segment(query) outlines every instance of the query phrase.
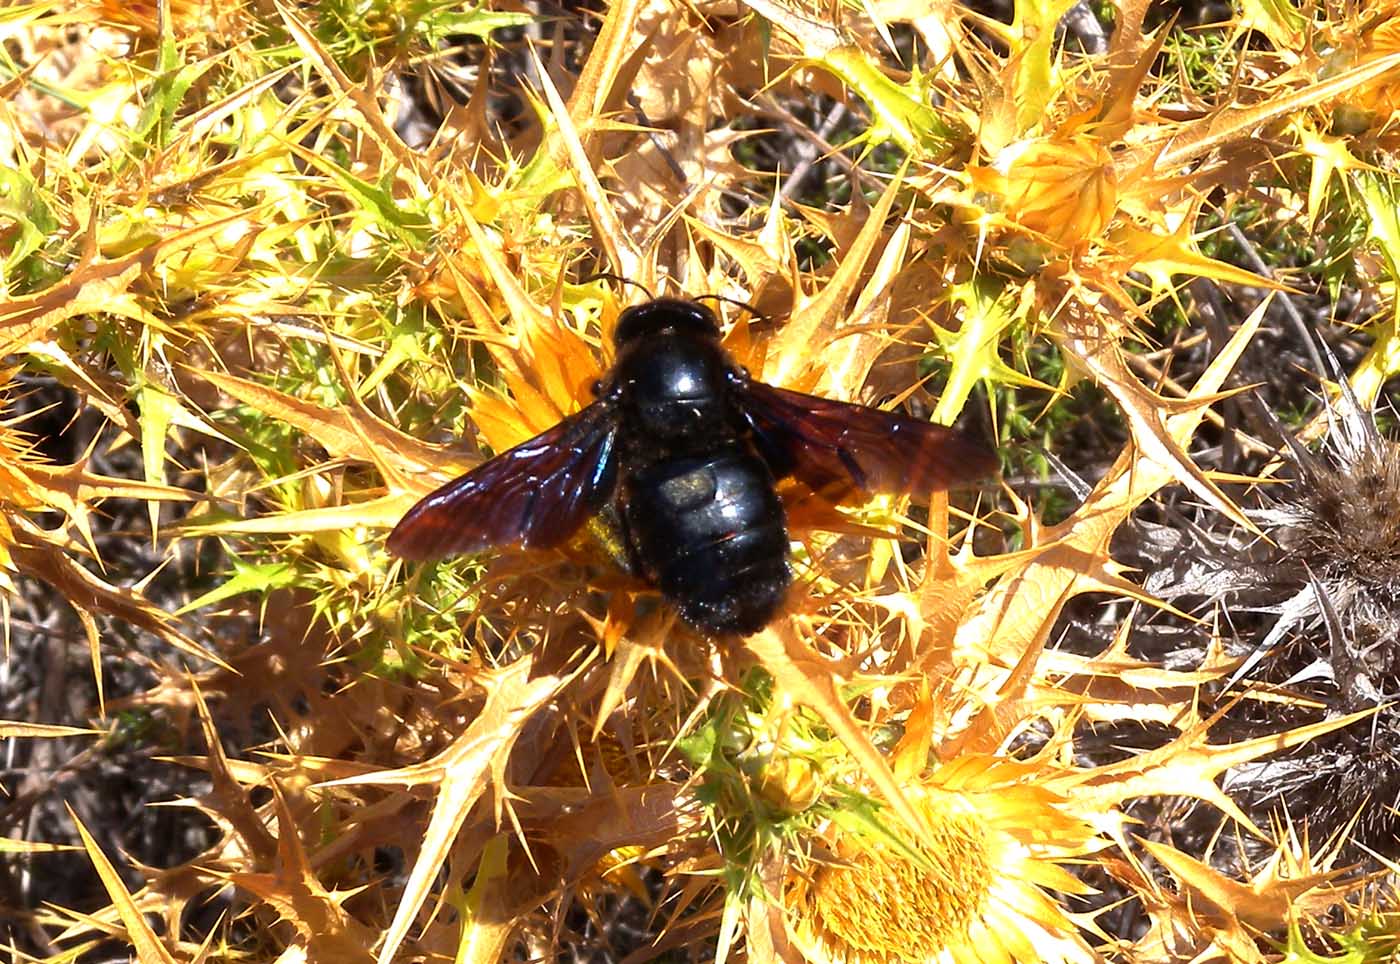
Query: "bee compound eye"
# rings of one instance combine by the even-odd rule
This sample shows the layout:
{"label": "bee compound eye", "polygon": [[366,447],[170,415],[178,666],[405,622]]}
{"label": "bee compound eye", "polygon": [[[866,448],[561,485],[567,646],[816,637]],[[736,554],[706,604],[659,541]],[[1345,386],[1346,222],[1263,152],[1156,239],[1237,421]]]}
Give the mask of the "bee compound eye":
{"label": "bee compound eye", "polygon": [[600,379],[596,379],[591,383],[590,388],[591,393],[595,398],[599,397],[602,391],[602,382]]}

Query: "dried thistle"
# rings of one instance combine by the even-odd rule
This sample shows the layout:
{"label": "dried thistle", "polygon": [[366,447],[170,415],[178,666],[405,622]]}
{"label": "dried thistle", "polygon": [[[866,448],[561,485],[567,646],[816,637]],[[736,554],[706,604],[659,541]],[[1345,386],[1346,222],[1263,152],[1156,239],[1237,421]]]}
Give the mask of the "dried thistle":
{"label": "dried thistle", "polygon": [[1257,774],[1267,786],[1253,787],[1247,778],[1240,784],[1272,797],[1282,792],[1294,814],[1306,813],[1315,836],[1337,834],[1355,818],[1352,840],[1393,858],[1400,849],[1400,761],[1393,750],[1400,738],[1400,714],[1388,706],[1400,695],[1400,445],[1384,439],[1343,381],[1343,398],[1329,409],[1331,428],[1325,447],[1316,455],[1296,444],[1289,447],[1298,476],[1273,505],[1257,514],[1278,546],[1267,566],[1259,569],[1260,585],[1295,591],[1281,603],[1281,616],[1269,635],[1279,640],[1287,631],[1299,634],[1295,647],[1268,675],[1270,679],[1322,686],[1330,715],[1375,709],[1370,725],[1354,726],[1303,748],[1293,759],[1260,766]]}
{"label": "dried thistle", "polygon": [[[1292,694],[1263,715],[1245,706],[1231,717],[1249,730],[1278,731],[1280,721],[1297,724],[1317,718],[1317,705],[1327,719],[1371,709],[1374,717],[1316,740],[1286,756],[1237,768],[1225,783],[1260,820],[1279,807],[1306,824],[1315,840],[1346,833],[1353,842],[1388,856],[1396,854],[1400,820],[1400,760],[1392,750],[1400,739],[1400,715],[1386,705],[1400,696],[1400,446],[1382,437],[1373,419],[1343,381],[1341,396],[1326,411],[1330,432],[1316,453],[1284,434],[1294,478],[1269,494],[1270,503],[1249,513],[1270,538],[1267,542],[1197,531],[1192,538],[1177,532],[1172,548],[1160,542],[1146,554],[1162,564],[1147,582],[1148,589],[1168,598],[1198,596],[1237,615],[1252,610],[1277,616],[1246,650],[1234,680],[1254,679]],[[1151,528],[1148,542],[1162,533]]]}

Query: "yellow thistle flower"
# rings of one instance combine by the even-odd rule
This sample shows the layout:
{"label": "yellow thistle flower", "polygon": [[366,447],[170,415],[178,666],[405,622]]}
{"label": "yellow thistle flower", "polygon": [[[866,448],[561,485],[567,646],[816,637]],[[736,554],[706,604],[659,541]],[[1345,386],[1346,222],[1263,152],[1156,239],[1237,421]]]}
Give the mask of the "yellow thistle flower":
{"label": "yellow thistle flower", "polygon": [[[1343,98],[1336,109],[1340,112],[1348,109],[1361,112],[1366,120],[1363,128],[1385,126],[1400,109],[1400,92],[1392,79],[1386,75]],[[1363,38],[1356,59],[1358,64],[1394,54],[1400,47],[1400,13],[1382,21]]]}
{"label": "yellow thistle flower", "polygon": [[[157,30],[159,4],[153,0],[100,0],[99,6],[103,17],[110,22],[132,26],[151,32]],[[199,29],[207,29],[210,25],[206,0],[168,0],[167,9],[171,24],[177,35],[184,35]]]}
{"label": "yellow thistle flower", "polygon": [[981,189],[1002,196],[1003,216],[1067,248],[1098,235],[1113,216],[1119,199],[1113,159],[1098,139],[1081,134],[1064,137],[1027,139],[1011,144],[997,154],[991,169],[974,169],[974,183]]}
{"label": "yellow thistle flower", "polygon": [[812,961],[836,964],[993,964],[997,962],[1087,962],[1095,959],[1068,911],[1045,892],[1086,893],[1089,889],[1057,862],[1095,850],[1095,836],[1089,825],[1063,811],[1060,797],[1027,781],[1031,767],[1009,761],[977,757],[946,766],[906,792],[933,832],[916,847],[918,858],[890,841],[832,824],[824,836],[834,859],[813,867],[791,883],[785,896],[796,939]]}

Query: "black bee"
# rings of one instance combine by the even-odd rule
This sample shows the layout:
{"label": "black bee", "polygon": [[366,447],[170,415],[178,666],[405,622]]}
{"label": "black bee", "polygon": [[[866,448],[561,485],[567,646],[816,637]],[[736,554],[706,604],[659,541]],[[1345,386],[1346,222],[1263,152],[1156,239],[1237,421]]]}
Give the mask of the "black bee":
{"label": "black bee", "polygon": [[792,579],[785,511],[776,491],[776,480],[791,476],[818,492],[919,493],[986,476],[998,465],[994,453],[950,429],[876,409],[802,394],[755,381],[721,348],[719,324],[710,309],[691,301],[663,298],[625,309],[615,331],[615,366],[595,388],[596,401],[537,436],[510,449],[425,497],[405,514],[387,539],[390,553],[420,561],[512,543],[535,549],[558,546],[613,501],[634,570],[658,589],[693,627],[710,634],[755,633],[774,616]]}

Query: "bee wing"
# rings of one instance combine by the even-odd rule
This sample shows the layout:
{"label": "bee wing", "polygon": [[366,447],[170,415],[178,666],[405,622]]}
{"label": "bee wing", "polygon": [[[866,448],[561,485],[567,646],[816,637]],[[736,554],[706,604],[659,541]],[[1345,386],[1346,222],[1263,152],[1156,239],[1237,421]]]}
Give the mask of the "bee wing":
{"label": "bee wing", "polygon": [[953,429],[874,408],[809,395],[750,380],[737,390],[739,406],[753,432],[755,443],[776,477],[794,476],[814,490],[823,493],[854,488],[867,492],[920,494],[961,484],[992,474],[999,464],[994,451]]}
{"label": "bee wing", "polygon": [[611,497],[617,481],[616,422],[614,407],[597,401],[552,428],[495,457],[423,498],[404,515],[387,538],[387,549],[395,555],[412,560],[434,559],[509,543],[544,549],[562,544]]}

